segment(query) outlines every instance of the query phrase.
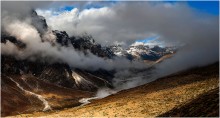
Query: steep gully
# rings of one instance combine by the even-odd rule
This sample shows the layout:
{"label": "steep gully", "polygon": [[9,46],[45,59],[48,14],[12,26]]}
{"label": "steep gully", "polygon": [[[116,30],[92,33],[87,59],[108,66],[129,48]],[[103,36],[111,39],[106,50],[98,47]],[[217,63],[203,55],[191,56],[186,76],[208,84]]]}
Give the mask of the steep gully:
{"label": "steep gully", "polygon": [[10,77],[7,76],[10,80],[14,82],[18,88],[19,88],[27,94],[33,95],[34,96],[40,100],[40,102],[41,100],[44,106],[43,111],[45,111],[52,110],[51,106],[49,104],[45,99],[44,97],[40,95],[27,90],[26,90],[21,86],[20,85],[19,83],[18,83]]}

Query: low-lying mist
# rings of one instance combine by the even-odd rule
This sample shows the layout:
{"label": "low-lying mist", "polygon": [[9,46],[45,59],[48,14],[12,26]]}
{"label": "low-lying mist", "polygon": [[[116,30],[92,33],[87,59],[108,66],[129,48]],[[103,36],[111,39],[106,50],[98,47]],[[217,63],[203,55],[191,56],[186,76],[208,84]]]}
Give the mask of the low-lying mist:
{"label": "low-lying mist", "polygon": [[[52,45],[50,41],[54,42],[55,39],[56,41],[56,36],[52,34],[52,31],[49,31],[44,34],[42,39],[41,39],[40,35],[37,30],[33,26],[28,23],[28,19],[24,22],[20,21],[17,19],[10,20],[8,16],[7,19],[3,19],[4,25],[3,23],[3,25],[6,32],[15,37],[22,42],[26,44],[26,47],[22,49],[18,49],[18,47],[12,43],[8,41],[4,44],[5,43],[1,44],[2,54],[11,55],[12,55],[19,59],[24,59],[37,60],[37,59],[46,61],[50,63],[61,62],[66,63],[72,67],[75,68],[79,68],[83,69],[92,70],[102,69],[111,70],[115,69],[117,70],[129,68],[144,68],[148,65],[144,65],[140,62],[132,62],[124,58],[105,59],[97,56],[93,54],[89,51],[86,51],[86,54],[82,51],[75,50],[73,47],[68,47],[62,46],[56,43],[56,45]],[[48,41],[46,41],[42,42],[42,40],[46,40]],[[10,22],[7,21],[12,21]]]}

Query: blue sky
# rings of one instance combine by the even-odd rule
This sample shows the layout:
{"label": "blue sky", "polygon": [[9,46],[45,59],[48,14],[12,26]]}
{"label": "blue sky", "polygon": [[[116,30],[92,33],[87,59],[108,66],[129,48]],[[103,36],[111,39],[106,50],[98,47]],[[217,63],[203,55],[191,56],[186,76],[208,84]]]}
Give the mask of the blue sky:
{"label": "blue sky", "polygon": [[73,6],[66,6],[60,9],[62,11],[63,10],[70,11],[74,8],[76,7]]}
{"label": "blue sky", "polygon": [[191,8],[195,9],[200,12],[203,12],[215,15],[219,15],[219,2],[217,1],[188,1],[187,3]]}
{"label": "blue sky", "polygon": [[158,39],[160,37],[157,35],[155,36],[149,37],[145,39],[141,39],[136,41],[136,42],[140,42],[147,43],[154,40]]}
{"label": "blue sky", "polygon": [[[210,14],[215,15],[219,15],[219,1],[187,1],[186,3],[193,9],[199,12],[207,13]],[[95,3],[85,5],[84,8],[84,9],[95,8],[100,8],[105,6],[107,4],[102,4],[94,2]],[[61,10],[65,10],[69,11],[73,9],[76,6],[66,6],[60,9]],[[115,1],[111,1],[107,2],[104,3],[114,4],[118,2]],[[176,3],[176,1],[165,1],[171,3]],[[177,2],[181,2],[183,1],[179,1]]]}

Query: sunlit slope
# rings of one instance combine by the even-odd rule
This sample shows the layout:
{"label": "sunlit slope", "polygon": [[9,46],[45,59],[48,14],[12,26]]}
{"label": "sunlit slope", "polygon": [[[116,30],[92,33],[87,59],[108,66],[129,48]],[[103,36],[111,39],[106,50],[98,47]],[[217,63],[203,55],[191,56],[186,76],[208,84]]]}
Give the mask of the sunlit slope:
{"label": "sunlit slope", "polygon": [[[122,91],[115,94],[102,99],[92,101],[92,103],[84,106],[66,109],[66,110],[47,112],[48,113],[38,112],[31,114],[23,114],[20,116],[50,116],[54,117],[54,116],[58,117],[71,116],[157,116],[167,112],[178,106],[186,104],[186,103],[195,99],[199,96],[211,90],[218,88],[219,80],[219,63],[216,63],[209,66],[197,68],[192,69],[162,78],[147,84],[134,88]],[[212,106],[207,105],[204,109],[210,108]]]}
{"label": "sunlit slope", "polygon": [[162,117],[181,117],[179,116],[186,117],[194,116],[197,117],[208,117],[219,116],[219,88],[218,88],[211,90],[206,93],[203,94],[199,96],[195,99],[173,109],[172,110],[165,113],[159,116]]}

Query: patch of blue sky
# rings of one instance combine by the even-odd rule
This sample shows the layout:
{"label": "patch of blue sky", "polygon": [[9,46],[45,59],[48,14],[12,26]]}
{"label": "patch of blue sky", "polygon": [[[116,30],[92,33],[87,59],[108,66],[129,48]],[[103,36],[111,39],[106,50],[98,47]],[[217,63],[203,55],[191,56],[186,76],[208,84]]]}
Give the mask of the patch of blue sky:
{"label": "patch of blue sky", "polygon": [[187,2],[190,7],[200,12],[211,14],[215,15],[219,15],[219,1],[189,1]]}
{"label": "patch of blue sky", "polygon": [[74,6],[66,6],[62,7],[58,10],[61,11],[70,11],[75,8],[77,7]]}
{"label": "patch of blue sky", "polygon": [[137,42],[148,43],[148,42],[159,39],[160,36],[156,35],[158,36],[149,37],[145,39],[141,39],[135,41]]}
{"label": "patch of blue sky", "polygon": [[63,9],[67,11],[70,11],[76,7],[74,6],[65,6]]}
{"label": "patch of blue sky", "polygon": [[190,7],[200,12],[211,14],[215,15],[219,15],[219,1],[217,0],[213,1],[165,1],[163,2],[173,4],[178,3],[182,3],[180,2],[185,3]]}
{"label": "patch of blue sky", "polygon": [[[58,12],[70,11],[75,8],[80,8],[81,10],[85,9],[98,8],[102,8],[108,6],[109,6],[116,3],[116,1],[104,1],[102,2],[98,1],[94,1],[92,2],[87,2],[89,3],[82,5],[84,6],[77,5],[79,4],[74,5],[64,6],[58,9]],[[54,15],[56,15],[55,13]]]}
{"label": "patch of blue sky", "polygon": [[93,4],[88,4],[83,7],[85,9],[97,8],[101,8],[106,6],[102,4],[97,4],[91,3]]}
{"label": "patch of blue sky", "polygon": [[56,16],[66,11],[70,11],[75,8],[78,8],[75,6],[65,6],[58,9],[54,9],[56,10],[52,9],[53,12],[52,13],[53,16]]}
{"label": "patch of blue sky", "polygon": [[[199,12],[204,12],[209,14],[218,15],[219,15],[219,1],[162,1],[165,3],[175,4],[176,3],[185,3],[190,7],[194,9]],[[111,0],[109,1],[97,1],[89,2],[82,7],[82,9],[83,9],[100,8],[108,6],[111,6],[112,4],[116,4],[120,2],[124,2],[126,1]],[[65,6],[59,9],[60,12],[65,11],[70,11],[75,8],[79,6],[67,6],[69,5]],[[151,1],[148,3],[155,3],[155,4],[159,2],[155,1]]]}
{"label": "patch of blue sky", "polygon": [[115,4],[119,1],[110,0],[112,1],[99,1],[93,2],[86,4],[85,4],[83,8],[86,9],[97,8],[101,8],[105,7],[110,6],[113,4]]}
{"label": "patch of blue sky", "polygon": [[187,1],[178,1],[174,0],[168,1],[164,0],[163,2],[165,3],[176,4],[174,3],[178,3],[182,4],[180,3],[185,3],[191,8],[199,12],[206,13],[214,15],[219,15],[219,1],[217,0],[207,1],[209,0],[205,1],[201,1],[203,0],[199,1],[199,0],[197,1],[185,0]]}

